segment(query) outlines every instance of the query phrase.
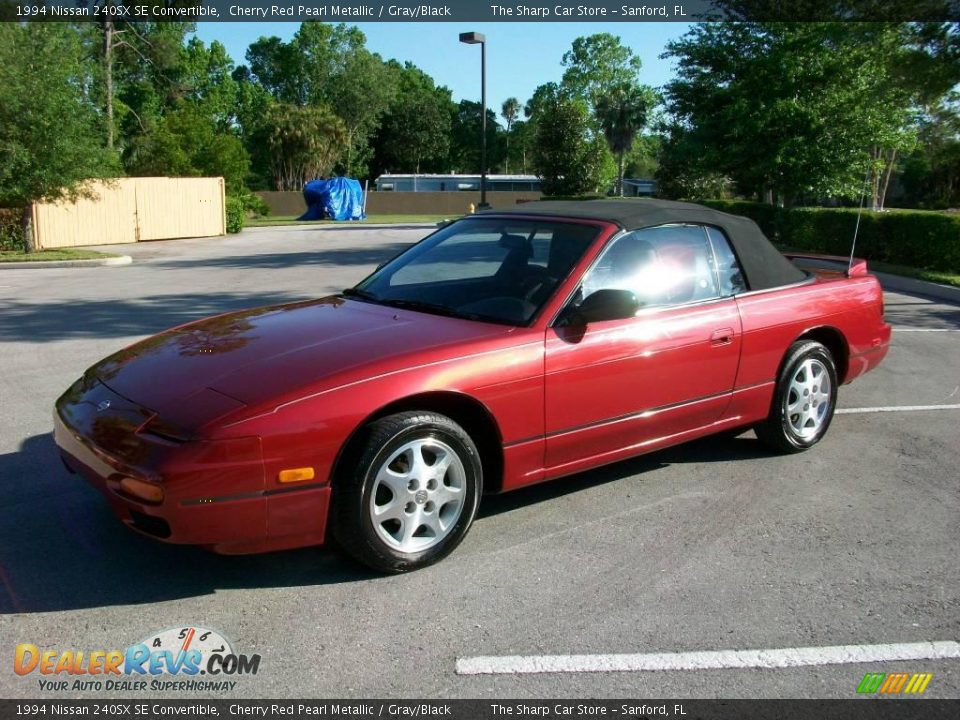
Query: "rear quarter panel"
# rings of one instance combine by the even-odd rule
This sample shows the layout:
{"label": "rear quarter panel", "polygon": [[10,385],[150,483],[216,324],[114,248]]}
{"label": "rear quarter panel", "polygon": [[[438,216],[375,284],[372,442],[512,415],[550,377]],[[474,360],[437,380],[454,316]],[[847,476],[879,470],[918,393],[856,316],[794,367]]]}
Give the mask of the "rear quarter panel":
{"label": "rear quarter panel", "polygon": [[782,360],[788,348],[797,338],[813,330],[828,328],[839,332],[846,347],[846,360],[840,362],[841,382],[848,383],[880,362],[889,344],[890,328],[883,320],[882,290],[874,276],[851,278],[838,276],[829,278],[818,278],[800,285],[738,296],[737,303],[741,314],[743,333],[743,349],[736,384],[738,390],[759,387],[765,389],[759,400],[765,415]]}

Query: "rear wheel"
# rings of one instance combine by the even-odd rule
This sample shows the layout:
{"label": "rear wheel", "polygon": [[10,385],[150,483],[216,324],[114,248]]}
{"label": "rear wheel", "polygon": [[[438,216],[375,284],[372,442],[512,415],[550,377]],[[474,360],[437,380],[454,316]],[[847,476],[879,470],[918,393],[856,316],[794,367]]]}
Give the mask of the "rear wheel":
{"label": "rear wheel", "polygon": [[779,378],[770,414],[766,420],[755,427],[758,438],[775,449],[784,452],[800,452],[816,444],[827,432],[835,410],[838,383],[834,360],[829,350],[823,344],[813,341],[798,341],[791,346]]}
{"label": "rear wheel", "polygon": [[365,428],[354,455],[348,458],[346,473],[336,483],[332,513],[333,531],[340,546],[357,560],[377,570],[396,573],[418,569],[438,561],[450,553],[466,535],[476,512],[482,487],[482,470],[476,446],[466,432],[449,417],[429,412],[403,412],[375,421]]}

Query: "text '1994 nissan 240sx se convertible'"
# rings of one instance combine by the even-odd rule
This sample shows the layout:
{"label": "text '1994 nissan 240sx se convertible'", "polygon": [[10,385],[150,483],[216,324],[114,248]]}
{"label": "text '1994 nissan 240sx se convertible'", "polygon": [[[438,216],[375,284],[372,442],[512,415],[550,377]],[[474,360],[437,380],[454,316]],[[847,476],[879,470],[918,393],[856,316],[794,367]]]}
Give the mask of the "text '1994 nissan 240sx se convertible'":
{"label": "text '1994 nissan 240sx se convertible'", "polygon": [[810,274],[775,249],[752,221],[691,204],[650,200],[539,202],[467,217],[439,229],[339,295],[221,315],[175,328],[128,347],[90,368],[55,404],[55,438],[67,467],[100,488],[125,525],[158,539],[235,554],[323,544],[330,532],[346,552],[378,571],[414,570],[445,557],[461,542],[473,521],[482,494],[508,491],[715,433],[754,428],[760,440],[785,453],[808,449],[825,436],[834,412],[838,388],[878,365],[887,352],[890,338],[880,287],[862,260]]}

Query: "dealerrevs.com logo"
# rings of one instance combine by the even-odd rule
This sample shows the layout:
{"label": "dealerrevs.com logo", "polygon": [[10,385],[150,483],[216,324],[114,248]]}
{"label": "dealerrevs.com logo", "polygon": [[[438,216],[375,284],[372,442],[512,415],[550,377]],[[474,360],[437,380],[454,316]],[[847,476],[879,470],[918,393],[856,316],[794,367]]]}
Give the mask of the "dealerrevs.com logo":
{"label": "dealerrevs.com logo", "polygon": [[142,641],[119,650],[42,649],[31,643],[17,644],[14,655],[14,672],[21,676],[37,676],[40,691],[146,691],[231,692],[237,684],[236,676],[257,674],[261,660],[260,654],[247,655],[236,653],[228,640],[218,632],[200,627],[180,627],[153,633]]}

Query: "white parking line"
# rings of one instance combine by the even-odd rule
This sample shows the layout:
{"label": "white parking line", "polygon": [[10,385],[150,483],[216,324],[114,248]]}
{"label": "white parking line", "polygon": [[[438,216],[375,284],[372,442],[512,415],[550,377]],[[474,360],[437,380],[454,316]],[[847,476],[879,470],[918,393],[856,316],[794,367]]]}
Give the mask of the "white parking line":
{"label": "white parking line", "polygon": [[852,664],[917,660],[960,659],[960,643],[953,641],[932,642],[743,650],[704,651],[672,653],[515,656],[481,656],[456,659],[456,673],[462,675],[662,671],[752,668],[781,668],[841,664]]}
{"label": "white parking line", "polygon": [[892,329],[894,333],[915,332],[960,332],[960,329],[956,328],[907,328],[894,326]]}
{"label": "white parking line", "polygon": [[850,414],[871,413],[894,412],[932,411],[949,410],[956,410],[960,409],[960,404],[939,404],[935,405],[892,406],[852,408],[843,408],[835,410],[835,414]]}

